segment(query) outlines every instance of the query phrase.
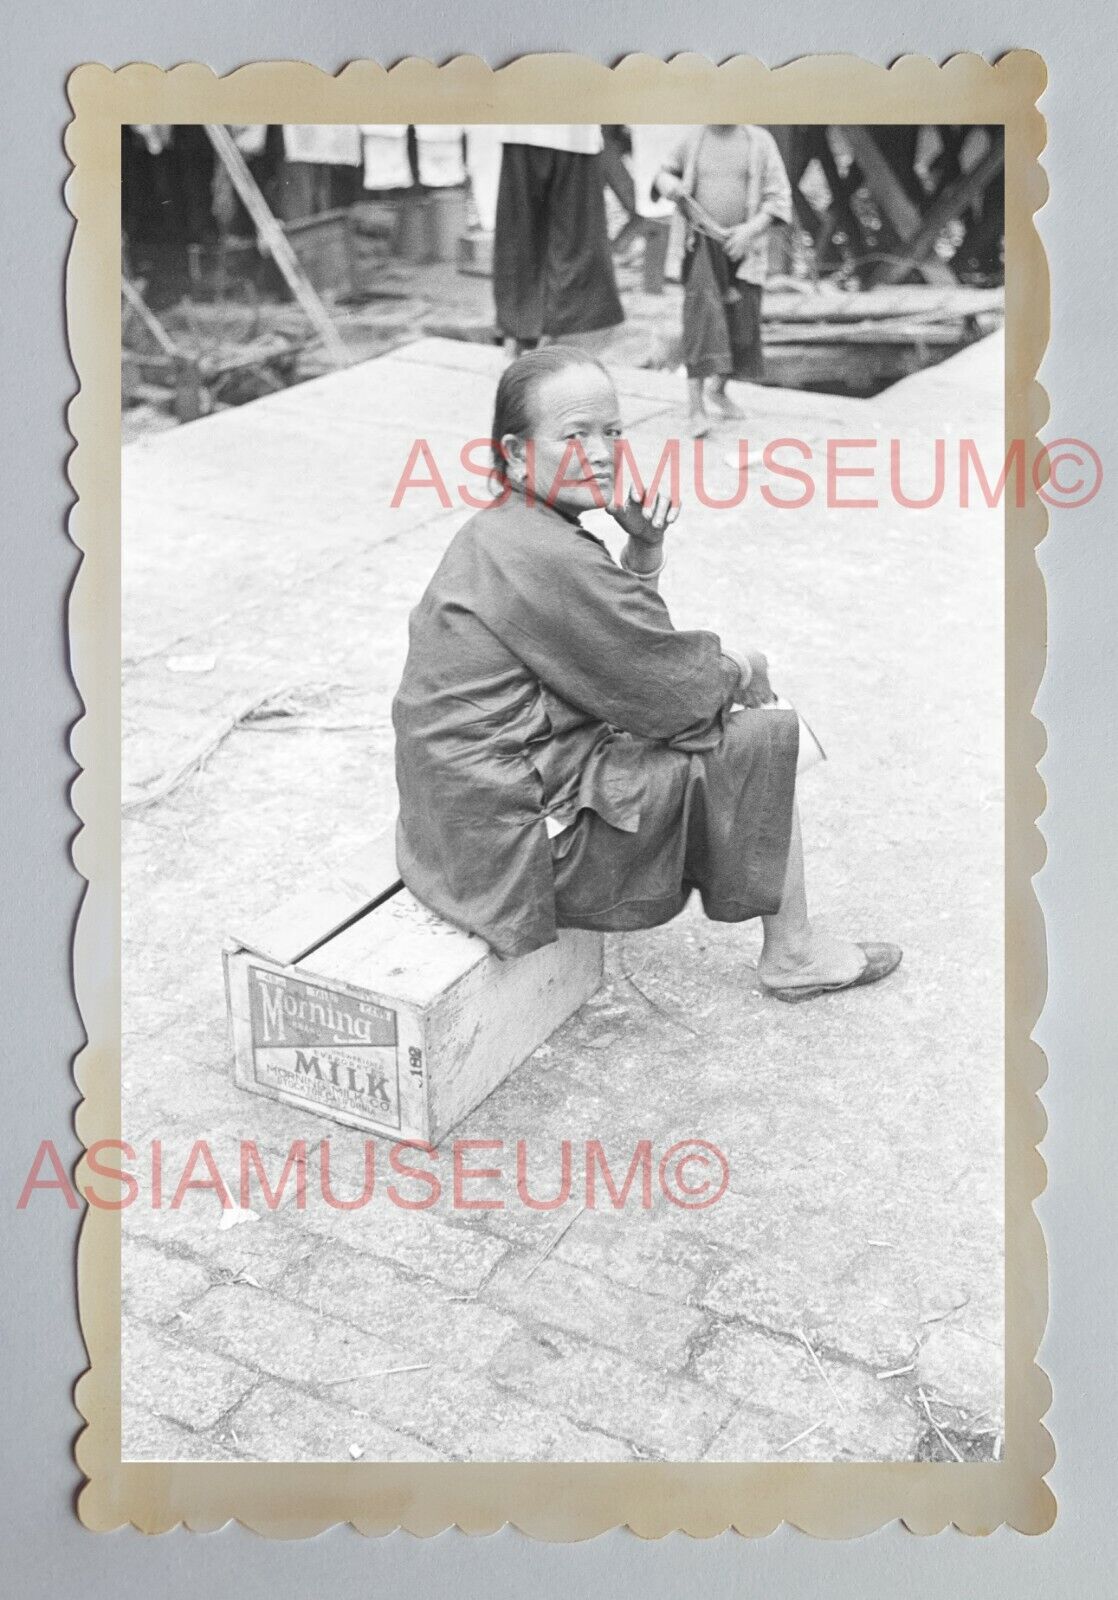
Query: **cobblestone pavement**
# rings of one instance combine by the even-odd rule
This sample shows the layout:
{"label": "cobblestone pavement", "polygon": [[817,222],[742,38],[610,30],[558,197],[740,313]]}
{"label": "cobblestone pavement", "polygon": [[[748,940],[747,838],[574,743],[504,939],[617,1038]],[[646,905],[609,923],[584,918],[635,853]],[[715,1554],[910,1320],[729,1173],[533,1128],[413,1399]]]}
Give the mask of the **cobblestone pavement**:
{"label": "cobblestone pavement", "polygon": [[[149,1459],[694,1460],[979,1458],[997,1453],[1001,1431],[1001,542],[999,514],[952,508],[776,511],[752,495],[740,511],[686,505],[662,587],[676,621],[768,647],[777,685],[804,709],[832,759],[802,782],[811,906],[826,927],[903,943],[906,964],[886,986],[797,1008],[774,1005],[757,988],[757,930],[707,923],[696,908],[661,930],[609,939],[604,988],[458,1128],[455,1138],[501,1142],[470,1157],[505,1174],[466,1187],[504,1207],[464,1211],[444,1192],[432,1210],[404,1211],[387,1198],[389,1145],[374,1140],[375,1194],[363,1209],[334,1210],[319,1193],[319,1140],[330,1136],[330,1184],[339,1198],[361,1193],[364,1137],[233,1088],[219,959],[223,939],[368,841],[394,813],[389,704],[404,656],[406,616],[464,511],[420,492],[387,509],[413,437],[426,437],[453,487],[461,438],[485,435],[498,356],[484,347],[427,340],[340,374],[128,446],[124,460],[124,757],[126,798],[187,767],[183,782],[123,822],[123,1124],[145,1190],[123,1217],[124,1456]],[[996,337],[868,402],[743,388],[751,437],[901,439],[910,495],[930,477],[932,435],[999,448],[1001,345]],[[709,1210],[684,1211],[653,1186],[652,1205],[585,1206],[585,1141],[599,1140],[618,1183],[641,1139],[654,1157],[694,1137],[726,1152],[730,1187]],[[257,1184],[234,1227],[212,1185],[169,1204],[197,1139],[238,1204],[240,1140],[254,1140],[273,1185],[293,1139],[308,1142],[308,1195],[269,1209]],[[680,381],[664,373],[619,373],[634,449],[656,455],[679,425]],[[560,1142],[572,1142],[573,1192],[553,1210],[531,1210],[516,1196],[516,1141],[525,1140],[532,1194],[560,1197]],[[282,729],[240,715],[268,695],[296,709]],[[152,1139],[162,1141],[163,1206],[155,1210],[146,1180]],[[706,444],[711,482],[737,437],[726,428]]]}

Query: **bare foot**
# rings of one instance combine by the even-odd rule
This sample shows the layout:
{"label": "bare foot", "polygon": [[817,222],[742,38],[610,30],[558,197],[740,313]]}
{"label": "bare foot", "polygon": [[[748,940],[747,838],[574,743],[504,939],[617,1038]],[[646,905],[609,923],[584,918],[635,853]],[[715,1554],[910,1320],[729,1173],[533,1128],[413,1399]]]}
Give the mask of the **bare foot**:
{"label": "bare foot", "polygon": [[725,390],[711,390],[706,397],[721,417],[732,420],[741,420],[744,416],[744,412],[728,395]]}
{"label": "bare foot", "polygon": [[711,421],[705,411],[692,411],[689,415],[689,430],[691,437],[698,439],[707,436],[710,431]]}

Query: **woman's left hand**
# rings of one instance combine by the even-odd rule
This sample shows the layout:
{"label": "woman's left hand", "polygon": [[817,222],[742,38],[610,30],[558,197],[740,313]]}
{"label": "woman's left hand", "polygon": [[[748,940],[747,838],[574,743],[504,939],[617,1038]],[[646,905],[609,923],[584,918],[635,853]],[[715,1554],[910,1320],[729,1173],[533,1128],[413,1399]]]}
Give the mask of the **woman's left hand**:
{"label": "woman's left hand", "polygon": [[743,684],[734,697],[736,703],[747,708],[757,708],[769,704],[776,698],[769,676],[769,663],[764,653],[752,649],[741,654],[723,645],[723,654],[736,662],[742,674]]}
{"label": "woman's left hand", "polygon": [[662,543],[667,529],[679,516],[681,506],[672,503],[670,496],[660,490],[653,499],[648,492],[643,497],[631,486],[623,507],[609,507],[609,513],[630,538],[643,545],[657,546]]}

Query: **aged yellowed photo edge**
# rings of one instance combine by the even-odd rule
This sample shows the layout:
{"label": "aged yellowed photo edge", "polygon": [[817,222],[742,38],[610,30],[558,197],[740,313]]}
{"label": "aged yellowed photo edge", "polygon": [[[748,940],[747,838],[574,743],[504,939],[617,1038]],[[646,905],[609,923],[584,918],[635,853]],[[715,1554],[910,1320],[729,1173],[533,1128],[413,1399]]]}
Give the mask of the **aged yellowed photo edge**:
{"label": "aged yellowed photo edge", "polygon": [[[333,76],[305,63],[258,62],[220,78],[203,65],[79,66],[71,76],[66,201],[76,221],[65,292],[70,346],[79,385],[68,415],[76,447],[67,466],[75,495],[68,532],[83,554],[68,609],[72,671],[86,711],[73,731],[76,868],[87,882],[74,943],[74,987],[88,1041],[75,1062],[78,1132],[85,1146],[120,1133],[120,722],[119,681],[120,595],[120,127],[129,123],[585,121],[612,124],[646,122],[1002,123],[1006,138],[1006,439],[1026,439],[1030,457],[1049,405],[1036,377],[1049,335],[1049,270],[1033,216],[1046,199],[1045,121],[1036,107],[1047,77],[1039,55],[1019,49],[993,63],[969,53],[938,63],[907,55],[889,67],[842,55],[802,58],[774,70],[743,56],[721,64],[690,53],[667,62],[633,54],[611,69],[575,55],[535,55],[494,70],[473,56],[440,66],[410,57],[391,69],[359,61]],[[538,1539],[578,1541],[622,1524],[651,1539],[679,1530],[702,1538],[727,1529],[760,1536],[786,1522],[815,1537],[854,1538],[899,1518],[912,1532],[1046,1531],[1055,1519],[1055,1499],[1044,1480],[1055,1456],[1043,1422],[1052,1393],[1036,1358],[1047,1314],[1047,1250],[1032,1204],[1044,1188],[1042,1087],[1046,1061],[1030,1037],[1046,995],[1045,928],[1031,882],[1045,856],[1037,821],[1046,798],[1036,767],[1045,733],[1031,709],[1045,664],[1045,589],[1034,551],[1047,528],[1044,504],[1032,493],[1023,508],[1006,508],[1006,1436],[1002,1461],[977,1464],[259,1464],[122,1464],[120,1446],[120,1214],[91,1208],[84,1218],[77,1259],[80,1317],[90,1365],[76,1385],[76,1403],[84,1422],[74,1453],[84,1479],[77,1510],[89,1530],[214,1530],[233,1518],[264,1536],[304,1538],[343,1521],[370,1535],[401,1528],[425,1537],[453,1525],[479,1535],[509,1524]]]}

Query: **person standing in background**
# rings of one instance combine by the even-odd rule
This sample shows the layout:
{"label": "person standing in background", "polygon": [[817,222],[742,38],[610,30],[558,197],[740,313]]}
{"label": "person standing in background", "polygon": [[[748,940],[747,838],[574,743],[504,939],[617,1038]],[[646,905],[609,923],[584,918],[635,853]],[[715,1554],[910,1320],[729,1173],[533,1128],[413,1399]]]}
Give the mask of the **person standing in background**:
{"label": "person standing in background", "polygon": [[785,225],[792,221],[792,189],[775,141],[767,130],[753,125],[712,125],[688,132],[659,173],[654,187],[663,197],[675,200],[689,222],[681,276],[684,283],[683,344],[688,383],[690,431],[695,438],[707,434],[710,425],[707,398],[722,417],[741,415],[726,394],[727,379],[760,382],[764,372],[761,333],[761,304],[768,263],[768,231],[774,222]]}
{"label": "person standing in background", "polygon": [[601,164],[603,137],[599,125],[506,125],[502,131],[502,157],[493,252],[493,279],[496,319],[508,355],[513,356],[540,343],[614,327],[625,320],[615,280],[607,228]]}

